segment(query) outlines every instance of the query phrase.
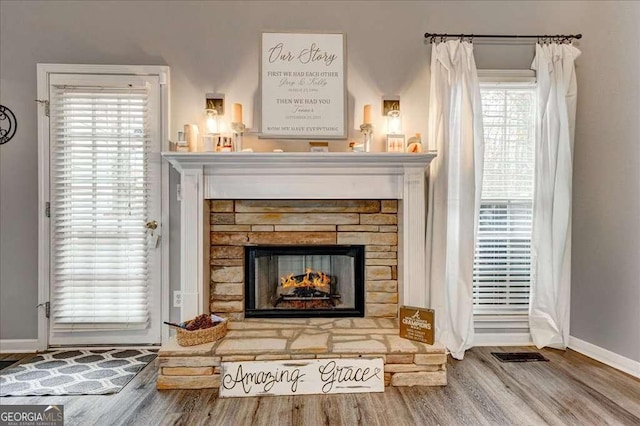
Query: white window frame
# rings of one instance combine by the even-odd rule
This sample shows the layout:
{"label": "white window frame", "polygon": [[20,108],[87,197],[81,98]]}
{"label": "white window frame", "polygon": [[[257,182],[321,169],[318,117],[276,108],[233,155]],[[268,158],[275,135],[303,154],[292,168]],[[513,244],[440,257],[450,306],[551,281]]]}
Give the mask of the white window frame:
{"label": "white window frame", "polygon": [[[49,96],[49,74],[133,75],[159,76],[160,84],[161,122],[161,151],[169,151],[169,116],[170,70],[168,66],[108,65],[62,64],[37,64],[38,136],[38,289],[38,350],[47,350],[49,341],[49,323],[44,306],[50,300],[50,240],[51,236],[50,221],[46,214],[46,206],[50,199],[50,157],[49,118],[45,112],[48,108]],[[162,236],[160,246],[162,251],[161,260],[161,321],[169,321],[169,175],[169,163],[163,160],[161,167],[161,212]],[[164,326],[161,337],[164,344],[169,338],[169,330]]]}
{"label": "white window frame", "polygon": [[[486,315],[474,316],[474,327],[475,331],[474,346],[517,346],[533,344],[529,330],[528,315]],[[536,81],[535,72],[531,70],[478,70],[478,75],[481,87],[485,84],[490,84],[494,86],[521,87],[536,87]]]}

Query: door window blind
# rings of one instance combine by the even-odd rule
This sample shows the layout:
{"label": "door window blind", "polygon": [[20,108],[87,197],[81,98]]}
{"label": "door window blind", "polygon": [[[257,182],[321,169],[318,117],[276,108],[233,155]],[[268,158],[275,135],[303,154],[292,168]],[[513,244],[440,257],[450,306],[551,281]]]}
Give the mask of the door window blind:
{"label": "door window blind", "polygon": [[484,85],[481,90],[485,146],[484,169],[474,268],[474,314],[526,314],[528,309],[530,284],[530,257],[534,171],[535,125],[535,89],[531,87],[510,87],[502,85]]}
{"label": "door window blind", "polygon": [[146,227],[148,196],[148,175],[147,170],[150,141],[148,127],[148,89],[144,87],[101,87],[51,86],[51,188],[52,211],[52,293],[51,326],[54,330],[67,331],[90,329],[114,330],[146,328],[149,320],[148,295],[148,252]]}

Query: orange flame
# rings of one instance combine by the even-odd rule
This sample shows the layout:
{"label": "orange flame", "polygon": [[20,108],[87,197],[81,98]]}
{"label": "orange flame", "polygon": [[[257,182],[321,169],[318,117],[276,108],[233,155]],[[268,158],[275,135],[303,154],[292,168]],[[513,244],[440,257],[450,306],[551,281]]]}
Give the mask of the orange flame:
{"label": "orange flame", "polygon": [[[299,282],[293,275],[293,273],[286,276],[280,278],[281,282],[283,288],[298,287],[309,287],[320,288],[329,286],[330,282],[329,276],[325,273],[321,271],[314,272],[311,268],[307,268],[303,279]],[[316,275],[312,279],[311,277],[312,273]]]}

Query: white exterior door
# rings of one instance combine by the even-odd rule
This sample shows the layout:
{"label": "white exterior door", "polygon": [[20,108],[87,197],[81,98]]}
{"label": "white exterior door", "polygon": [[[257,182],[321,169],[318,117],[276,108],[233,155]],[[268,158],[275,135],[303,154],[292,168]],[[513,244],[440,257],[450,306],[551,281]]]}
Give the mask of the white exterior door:
{"label": "white exterior door", "polygon": [[161,342],[161,251],[159,241],[161,229],[161,127],[160,84],[158,76],[84,74],[53,74],[48,74],[49,102],[49,198],[50,202],[49,245],[49,345],[136,344],[156,344]]}

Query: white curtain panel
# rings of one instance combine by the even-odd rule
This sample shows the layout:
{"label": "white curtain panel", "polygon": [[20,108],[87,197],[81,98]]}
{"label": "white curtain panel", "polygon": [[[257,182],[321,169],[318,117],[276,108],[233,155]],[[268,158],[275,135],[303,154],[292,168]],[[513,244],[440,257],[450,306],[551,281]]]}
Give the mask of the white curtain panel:
{"label": "white curtain panel", "polygon": [[577,89],[574,61],[581,52],[571,44],[537,44],[532,69],[537,71],[538,116],[535,167],[535,181],[532,238],[532,272],[529,317],[532,339],[538,348],[547,346],[562,349],[567,347],[569,335],[570,303],[572,164]]}
{"label": "white curtain panel", "polygon": [[430,306],[435,309],[436,327],[436,338],[446,346],[454,358],[461,360],[473,341],[473,266],[479,204],[482,184],[483,156],[484,151],[480,89],[471,43],[454,40],[432,45],[429,120],[429,139],[430,149],[437,150],[437,155],[430,167],[429,199],[427,223],[427,274],[430,292]]}

